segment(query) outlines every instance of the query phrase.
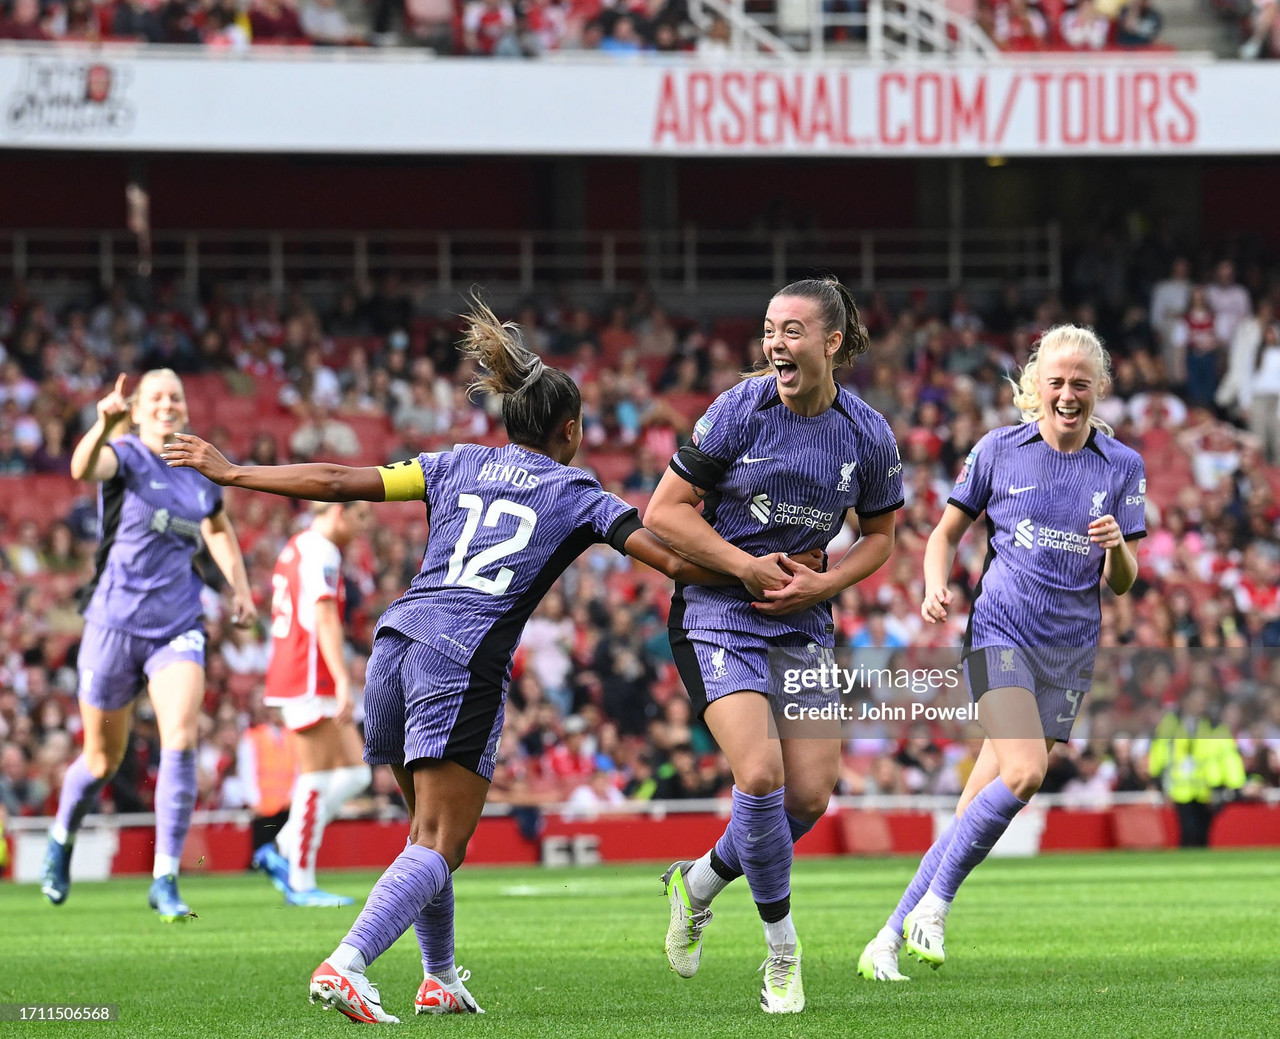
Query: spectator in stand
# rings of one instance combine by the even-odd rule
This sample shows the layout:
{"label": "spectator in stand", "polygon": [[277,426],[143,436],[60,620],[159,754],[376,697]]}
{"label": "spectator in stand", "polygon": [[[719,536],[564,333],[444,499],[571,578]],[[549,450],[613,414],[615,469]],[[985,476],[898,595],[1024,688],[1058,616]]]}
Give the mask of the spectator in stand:
{"label": "spectator in stand", "polygon": [[1205,286],[1206,300],[1214,316],[1215,330],[1219,339],[1224,343],[1230,343],[1239,323],[1249,316],[1253,309],[1248,290],[1236,281],[1234,264],[1229,260],[1222,260],[1217,264],[1213,281]]}
{"label": "spectator in stand", "polygon": [[28,751],[16,742],[5,742],[0,748],[0,807],[11,817],[36,815],[43,812],[49,793],[48,786],[34,777],[34,772]]}
{"label": "spectator in stand", "polygon": [[0,19],[0,40],[35,41],[47,41],[52,38],[42,25],[40,17],[40,6],[38,0],[12,0],[8,16]]}
{"label": "spectator in stand", "polygon": [[993,23],[994,31],[993,41],[1004,50],[1015,51],[1037,50],[1044,46],[1048,36],[1048,24],[1042,12],[1026,0],[1011,0],[1006,4],[998,5],[995,10]]}
{"label": "spectator in stand", "polygon": [[[203,33],[203,42],[212,49],[223,49],[237,52],[246,50],[252,43],[246,19],[242,20],[233,0],[214,0],[205,18]],[[258,834],[259,828],[255,826],[254,833]]]}
{"label": "spectator in stand", "polygon": [[1260,442],[1267,464],[1274,465],[1280,462],[1280,325],[1269,321],[1263,326],[1261,341],[1256,350],[1256,366],[1247,384],[1241,403],[1247,406],[1250,431]]}
{"label": "spectator in stand", "polygon": [[0,475],[22,475],[29,471],[28,458],[18,449],[12,427],[4,424],[0,424]]}
{"label": "spectator in stand", "polygon": [[1249,414],[1249,398],[1253,379],[1262,362],[1260,352],[1266,328],[1274,321],[1274,310],[1270,301],[1264,297],[1259,303],[1256,312],[1239,323],[1230,344],[1227,370],[1215,393],[1215,404],[1242,417]]}
{"label": "spectator in stand", "polygon": [[1162,14],[1154,8],[1149,0],[1131,0],[1120,8],[1116,26],[1116,42],[1119,46],[1127,48],[1140,48],[1149,46],[1155,42],[1162,28]]}
{"label": "spectator in stand", "polygon": [[718,14],[712,14],[710,23],[705,31],[699,35],[696,45],[696,51],[699,57],[706,58],[721,58],[729,55],[732,47],[732,31],[727,20]]}
{"label": "spectator in stand", "polygon": [[[142,0],[118,0],[111,24],[111,36],[140,39],[149,42],[163,42],[164,31],[157,9]],[[117,293],[113,288],[112,299],[116,299]],[[120,296],[125,292],[121,285]]]}
{"label": "spectator in stand", "polygon": [[1206,290],[1198,286],[1192,289],[1189,307],[1173,331],[1173,342],[1177,355],[1181,357],[1186,373],[1186,398],[1192,405],[1211,406],[1217,390],[1223,355],[1223,344],[1218,333],[1221,323],[1217,321],[1210,307]]}
{"label": "spectator in stand", "polygon": [[253,43],[281,43],[304,42],[306,39],[295,8],[282,0],[254,0],[249,10],[249,22]]}
{"label": "spectator in stand", "polygon": [[308,410],[308,417],[299,425],[290,438],[290,450],[297,459],[310,460],[317,457],[351,457],[360,453],[360,444],[354,429],[348,424],[333,417],[329,409],[319,404],[310,404]]}
{"label": "spectator in stand", "polygon": [[600,50],[612,56],[618,56],[638,54],[647,48],[644,40],[637,31],[635,18],[624,12],[614,19],[611,28],[601,41]]}
{"label": "spectator in stand", "polygon": [[1280,4],[1275,0],[1253,0],[1252,33],[1239,50],[1239,58],[1251,60],[1266,56],[1274,56],[1280,52],[1280,42],[1277,38],[1280,34]]}
{"label": "spectator in stand", "polygon": [[344,12],[337,4],[336,0],[310,0],[301,8],[300,23],[301,29],[315,43],[335,46],[356,44],[361,41],[353,31]]}
{"label": "spectator in stand", "polygon": [[514,7],[506,0],[468,0],[463,9],[462,25],[463,33],[463,48],[467,54],[489,56],[493,54],[500,43],[515,32],[516,22]]}

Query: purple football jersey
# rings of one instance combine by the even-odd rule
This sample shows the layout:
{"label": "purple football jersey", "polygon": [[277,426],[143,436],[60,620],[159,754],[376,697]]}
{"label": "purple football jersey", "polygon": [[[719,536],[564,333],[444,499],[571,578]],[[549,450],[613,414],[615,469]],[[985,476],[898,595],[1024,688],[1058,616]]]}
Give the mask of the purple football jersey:
{"label": "purple football jersey", "polygon": [[1035,422],[996,429],[983,437],[968,456],[949,501],[975,519],[986,509],[990,549],[974,596],[965,649],[992,646],[1084,648],[1097,645],[1100,629],[1100,583],[1106,552],[1088,539],[1088,523],[1107,514],[1114,516],[1126,541],[1145,537],[1145,468],[1140,455],[1115,439],[1093,430],[1082,450],[1067,453],[1053,449],[1044,441]]}
{"label": "purple football jersey", "polygon": [[[693,485],[708,491],[703,515],[723,539],[755,556],[781,551],[791,554],[826,547],[838,531],[849,508],[865,519],[898,509],[903,505],[902,467],[894,434],[882,415],[842,387],[832,406],[818,416],[798,416],[780,400],[773,377],[749,377],[719,396],[696,425],[692,443],[679,450],[670,466]],[[831,613],[828,603],[778,618],[761,614],[751,606],[751,594],[742,588],[680,586],[674,595],[670,626],[687,630],[738,631],[769,637],[799,632],[828,646],[831,641]]]}
{"label": "purple football jersey", "polygon": [[531,612],[570,563],[592,544],[607,542],[621,552],[626,539],[641,526],[634,507],[604,490],[589,473],[512,444],[495,449],[462,443],[451,452],[419,455],[432,531],[421,568],[408,590],[383,613],[378,628],[393,628],[492,679],[499,680],[508,667],[518,639]]}
{"label": "purple football jersey", "polygon": [[98,487],[100,541],[95,558],[95,578],[84,594],[90,595],[84,617],[105,627],[148,638],[168,638],[187,631],[202,623],[201,580],[193,568],[192,558],[201,544],[200,521],[222,510],[222,489],[192,468],[170,468],[133,434],[110,442],[119,462],[117,474]]}

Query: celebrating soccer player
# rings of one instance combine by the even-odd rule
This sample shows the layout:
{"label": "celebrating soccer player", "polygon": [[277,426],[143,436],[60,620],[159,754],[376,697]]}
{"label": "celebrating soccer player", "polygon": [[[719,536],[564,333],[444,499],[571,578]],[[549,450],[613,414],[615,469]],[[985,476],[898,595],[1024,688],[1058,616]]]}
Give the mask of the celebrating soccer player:
{"label": "celebrating soccer player", "polygon": [[[464,352],[487,369],[477,386],[502,396],[502,412],[510,443],[498,448],[467,445],[383,467],[357,468],[319,463],[273,467],[232,467],[215,449],[194,437],[181,437],[166,456],[171,464],[193,466],[218,483],[325,501],[423,501],[430,511],[432,531],[419,575],[380,619],[367,672],[365,761],[392,765],[412,812],[410,844],[378,881],[350,932],[311,976],[310,995],[359,1022],[393,1022],[364,971],[413,924],[422,950],[425,976],[414,1003],[417,1013],[480,1013],[454,963],[454,902],[451,874],[460,865],[481,813],[494,767],[514,649],[530,613],[569,564],[591,545],[604,542],[684,582],[736,584],[736,578],[690,563],[643,528],[634,508],[604,490],[590,474],[568,465],[581,443],[581,397],[575,381],[522,346],[515,326],[501,323],[479,302],[469,320]],[[777,554],[758,563],[781,591],[791,579]]]}
{"label": "celebrating soccer player", "polygon": [[294,536],[280,553],[272,578],[271,623],[273,650],[267,674],[264,703],[282,708],[285,725],[296,734],[299,769],[288,820],[275,842],[268,842],[254,851],[253,866],[266,872],[291,906],[338,906],[351,904],[352,898],[318,890],[315,877],[316,859],[326,826],[348,799],[369,787],[372,771],[361,759],[361,740],[352,720],[353,700],[344,653],[345,586],[341,574],[342,550],[367,529],[373,512],[366,502],[317,503],[311,527]]}
{"label": "celebrating soccer player", "polygon": [[[120,374],[112,391],[97,403],[98,418],[72,453],[71,475],[99,484],[100,539],[93,582],[84,590],[86,622],[77,664],[84,750],[67,770],[45,860],[42,890],[52,903],[60,904],[69,896],[71,852],[80,824],[125,756],[134,699],[145,684],[160,728],[161,754],[155,797],[157,839],[149,904],[168,922],[194,915],[179,894],[176,879],[196,797],[196,732],[205,692],[205,637],[200,599],[202,583],[191,561],[204,542],[234,591],[233,622],[248,626],[257,616],[235,533],[223,506],[221,489],[197,472],[172,471],[159,459],[167,438],[186,426],[187,408],[182,382],[171,369],[157,369],[144,373],[132,398],[124,396],[125,376]],[[131,417],[138,432],[116,436]]]}
{"label": "celebrating soccer player", "polygon": [[925,592],[921,613],[928,623],[944,622],[951,599],[947,582],[961,537],[985,509],[991,531],[987,565],[973,601],[964,647],[965,675],[987,737],[960,798],[955,817],[928,851],[892,916],[860,956],[858,973],[871,980],[902,981],[897,958],[902,947],[935,969],[945,961],[944,924],[960,883],[985,857],[1044,779],[1051,745],[1067,740],[1091,678],[1101,622],[1099,580],[1121,595],[1133,586],[1139,565],[1131,543],[1145,536],[1145,471],[1141,457],[1118,441],[1092,411],[1109,384],[1109,356],[1089,328],[1062,325],[1046,332],[1021,375],[1015,402],[1025,422],[985,434],[967,458],[941,519],[927,542],[924,561]]}
{"label": "celebrating soccer player", "polygon": [[[895,512],[904,502],[897,445],[886,419],[834,381],[833,371],[869,347],[849,290],[833,279],[810,279],[787,285],[771,301],[764,321],[763,363],[745,380],[718,397],[695,428],[693,442],[679,450],[649,504],[645,523],[677,551],[695,563],[740,576],[745,589],[677,587],[668,623],[673,653],[685,687],[730,763],[735,781],[730,824],[715,846],[697,860],[676,862],[663,877],[671,911],[666,949],[671,968],[685,978],[697,972],[712,899],[732,880],[745,874],[764,926],[767,948],[761,1006],[768,1013],[795,1013],[804,1009],[800,942],[789,910],[793,844],[822,816],[837,780],[841,747],[838,725],[820,738],[768,738],[771,705],[770,650],[829,653],[835,639],[829,600],[881,567],[894,545]],[[803,570],[756,555],[826,548],[850,508],[858,513],[862,537],[826,574]]]}

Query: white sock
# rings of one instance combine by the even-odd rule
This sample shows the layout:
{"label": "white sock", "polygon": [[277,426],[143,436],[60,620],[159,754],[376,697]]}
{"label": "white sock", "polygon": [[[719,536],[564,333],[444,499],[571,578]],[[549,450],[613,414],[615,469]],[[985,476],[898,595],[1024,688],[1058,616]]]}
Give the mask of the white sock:
{"label": "white sock", "polygon": [[289,826],[293,830],[286,855],[290,866],[289,887],[295,891],[309,891],[316,888],[315,863],[327,820],[324,808],[326,794],[334,773],[328,769],[315,772],[299,774],[295,783],[290,811]]}
{"label": "white sock", "polygon": [[59,822],[55,821],[50,828],[49,835],[52,840],[61,845],[68,845],[71,843],[67,829]]}
{"label": "white sock", "polygon": [[691,899],[701,907],[707,906],[730,883],[717,873],[711,866],[711,852],[709,851],[693,863],[685,875],[685,885]]}
{"label": "white sock", "polygon": [[766,941],[771,953],[779,953],[793,955],[795,950],[798,946],[798,937],[790,912],[784,918],[774,922],[764,922],[764,928]]}
{"label": "white sock", "polygon": [[922,912],[939,913],[944,917],[949,913],[952,903],[944,900],[929,889],[921,899],[916,908]]}
{"label": "white sock", "polygon": [[160,854],[156,854],[154,859],[153,872],[153,878],[159,878],[171,875],[177,876],[179,872],[180,861],[177,857]]}
{"label": "white sock", "polygon": [[355,947],[344,942],[340,944],[337,948],[327,959],[330,965],[339,970],[354,973],[363,973],[367,966],[363,954]]}
{"label": "white sock", "polygon": [[372,773],[370,766],[363,764],[335,769],[330,773],[331,779],[324,796],[324,809],[327,822],[338,816],[344,804],[352,798],[362,793],[371,785]]}
{"label": "white sock", "polygon": [[443,985],[450,986],[457,984],[458,980],[456,965],[449,967],[446,971],[434,972],[433,977]]}
{"label": "white sock", "polygon": [[876,937],[877,941],[887,942],[900,949],[904,942],[903,935],[894,931],[891,927],[886,924],[881,928]]}

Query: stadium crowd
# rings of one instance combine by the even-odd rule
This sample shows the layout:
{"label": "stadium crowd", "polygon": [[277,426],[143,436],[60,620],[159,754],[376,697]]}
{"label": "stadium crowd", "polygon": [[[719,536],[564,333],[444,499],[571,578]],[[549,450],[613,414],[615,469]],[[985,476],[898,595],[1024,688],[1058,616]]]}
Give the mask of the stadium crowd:
{"label": "stadium crowd", "polygon": [[[0,40],[139,41],[239,50],[252,46],[344,46],[404,44],[429,47],[438,53],[521,58],[556,52],[599,52],[610,55],[686,52],[712,57],[728,53],[733,45],[729,23],[714,15],[700,28],[691,19],[686,0],[399,0],[372,0],[365,20],[352,21],[340,0],[6,0],[0,7]],[[1001,49],[1016,51],[1130,49],[1150,46],[1158,41],[1163,19],[1151,0],[975,0],[967,13]],[[1246,44],[1241,56],[1256,57],[1275,52],[1271,36],[1276,2],[1266,0],[1240,8],[1240,0],[1220,0],[1220,14],[1238,19]],[[839,24],[862,7],[861,0],[827,0],[833,21],[827,32],[833,43],[866,36],[863,27]]]}
{"label": "stadium crowd", "polygon": [[[985,430],[1018,420],[1004,376],[1025,359],[1039,331],[1064,319],[1097,326],[1113,353],[1116,384],[1097,410],[1145,459],[1150,479],[1139,585],[1123,600],[1103,593],[1103,646],[1148,653],[1146,665],[1102,669],[1075,733],[1083,739],[1060,754],[1046,788],[1091,797],[1152,786],[1145,755],[1161,716],[1193,688],[1242,690],[1214,714],[1237,739],[1250,778],[1245,793],[1280,784],[1280,689],[1267,652],[1280,644],[1280,332],[1274,316],[1280,293],[1259,263],[1234,264],[1206,253],[1190,256],[1157,232],[1135,241],[1099,232],[1068,260],[1064,294],[1029,299],[1013,284],[991,299],[874,293],[861,300],[872,351],[840,376],[891,421],[901,445],[907,498],[891,563],[837,603],[837,638],[862,661],[958,644],[987,549],[980,525],[963,542],[953,575],[956,606],[945,626],[925,626],[920,619],[921,554],[960,465]],[[266,463],[322,456],[375,464],[464,441],[498,442],[496,400],[469,400],[470,365],[455,351],[455,321],[424,312],[393,270],[374,285],[351,286],[323,308],[295,289],[278,298],[260,288],[241,298],[213,285],[198,306],[185,306],[172,286],[141,283],[54,307],[21,283],[0,299],[0,804],[10,814],[48,814],[79,737],[74,664],[80,625],[73,594],[92,572],[97,516],[91,489],[66,477],[69,452],[115,374],[170,366],[185,377],[192,426],[233,457]],[[706,730],[693,718],[672,665],[664,625],[671,590],[665,579],[600,546],[573,566],[531,619],[520,649],[492,799],[520,806],[568,800],[586,811],[624,799],[721,797],[731,782]],[[579,462],[640,507],[705,405],[753,361],[758,317],[685,318],[671,314],[642,287],[623,299],[585,304],[553,295],[531,300],[511,315],[547,361],[573,373],[583,390],[585,439]],[[270,721],[259,700],[269,646],[266,632],[234,629],[217,590],[207,590],[208,686],[199,757],[201,806],[244,805],[236,754],[247,727]],[[956,793],[979,745],[964,732],[904,727],[851,731],[841,788],[848,793]],[[358,688],[376,617],[415,574],[427,530],[425,514],[411,505],[383,504],[373,534],[346,553],[350,655]],[[232,490],[226,496],[265,617],[275,557],[306,512],[285,499]],[[143,704],[126,764],[106,792],[108,811],[147,809],[159,754],[154,718]],[[379,769],[362,805],[370,813],[395,810],[399,799],[389,770]],[[1192,659],[1169,659],[1170,646],[1199,651]],[[846,529],[831,550],[839,552],[857,535]]]}

